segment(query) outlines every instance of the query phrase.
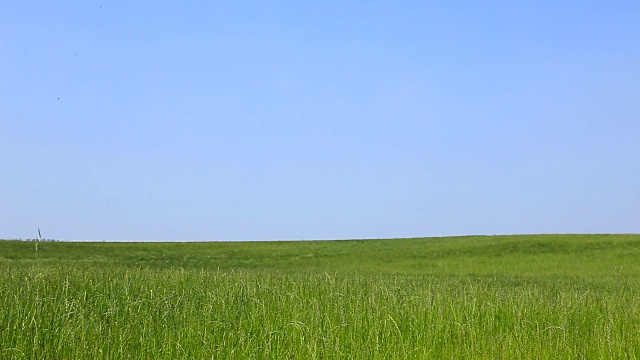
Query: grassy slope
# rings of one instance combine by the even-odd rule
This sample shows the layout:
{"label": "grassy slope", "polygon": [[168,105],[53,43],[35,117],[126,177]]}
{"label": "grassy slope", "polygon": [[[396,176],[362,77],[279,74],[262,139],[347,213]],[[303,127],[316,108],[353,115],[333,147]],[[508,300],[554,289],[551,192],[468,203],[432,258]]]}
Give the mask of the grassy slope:
{"label": "grassy slope", "polygon": [[604,277],[627,275],[640,275],[640,235],[519,235],[515,236],[483,236],[374,240],[284,242],[188,243],[69,243],[55,242],[41,243],[38,252],[34,251],[34,243],[15,241],[0,241],[0,259],[13,264],[45,263],[88,264],[114,264],[133,267],[237,270],[250,269],[284,271],[345,272],[445,275],[534,275]]}

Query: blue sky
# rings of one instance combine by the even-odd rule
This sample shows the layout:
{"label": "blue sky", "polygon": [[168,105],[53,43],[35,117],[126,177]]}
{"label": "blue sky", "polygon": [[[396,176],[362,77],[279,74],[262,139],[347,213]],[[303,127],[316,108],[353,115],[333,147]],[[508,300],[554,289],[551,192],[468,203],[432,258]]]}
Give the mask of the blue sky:
{"label": "blue sky", "polygon": [[367,238],[520,233],[639,233],[640,225],[640,3],[634,1],[448,1],[238,2],[234,4],[188,1],[7,1],[0,2],[0,238],[33,238],[41,227],[44,237],[75,240],[250,240]]}

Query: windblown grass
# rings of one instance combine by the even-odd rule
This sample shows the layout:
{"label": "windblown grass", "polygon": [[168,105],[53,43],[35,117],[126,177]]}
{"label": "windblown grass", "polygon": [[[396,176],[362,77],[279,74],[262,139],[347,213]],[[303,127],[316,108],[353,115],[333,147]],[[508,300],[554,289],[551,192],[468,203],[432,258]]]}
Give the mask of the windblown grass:
{"label": "windblown grass", "polygon": [[284,243],[135,244],[105,244],[41,243],[37,254],[29,244],[21,242],[0,242],[0,359],[64,358],[198,358],[310,359],[317,358],[369,359],[482,358],[639,358],[640,350],[640,236],[630,235],[531,236]]}

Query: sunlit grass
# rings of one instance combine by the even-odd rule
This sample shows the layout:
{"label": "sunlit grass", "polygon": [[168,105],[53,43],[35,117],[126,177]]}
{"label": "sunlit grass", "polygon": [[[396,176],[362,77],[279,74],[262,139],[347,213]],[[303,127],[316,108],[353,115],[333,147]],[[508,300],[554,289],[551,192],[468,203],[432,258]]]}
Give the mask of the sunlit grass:
{"label": "sunlit grass", "polygon": [[640,358],[640,279],[638,269],[638,236],[564,237],[528,237],[435,239],[358,242],[220,244],[78,244],[42,243],[36,256],[21,249],[22,243],[0,241],[0,358],[166,358],[343,359],[506,358]]}

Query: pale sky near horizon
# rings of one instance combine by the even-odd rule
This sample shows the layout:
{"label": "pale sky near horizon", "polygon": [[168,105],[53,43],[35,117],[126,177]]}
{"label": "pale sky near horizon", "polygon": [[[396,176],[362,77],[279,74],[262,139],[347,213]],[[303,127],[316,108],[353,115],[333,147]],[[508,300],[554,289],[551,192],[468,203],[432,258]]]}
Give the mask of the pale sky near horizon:
{"label": "pale sky near horizon", "polygon": [[210,2],[184,1],[6,1],[0,4],[0,238],[34,238],[39,227],[46,238],[73,240],[263,240],[369,238],[522,233],[640,233],[640,1],[396,1],[288,2],[278,1]]}

